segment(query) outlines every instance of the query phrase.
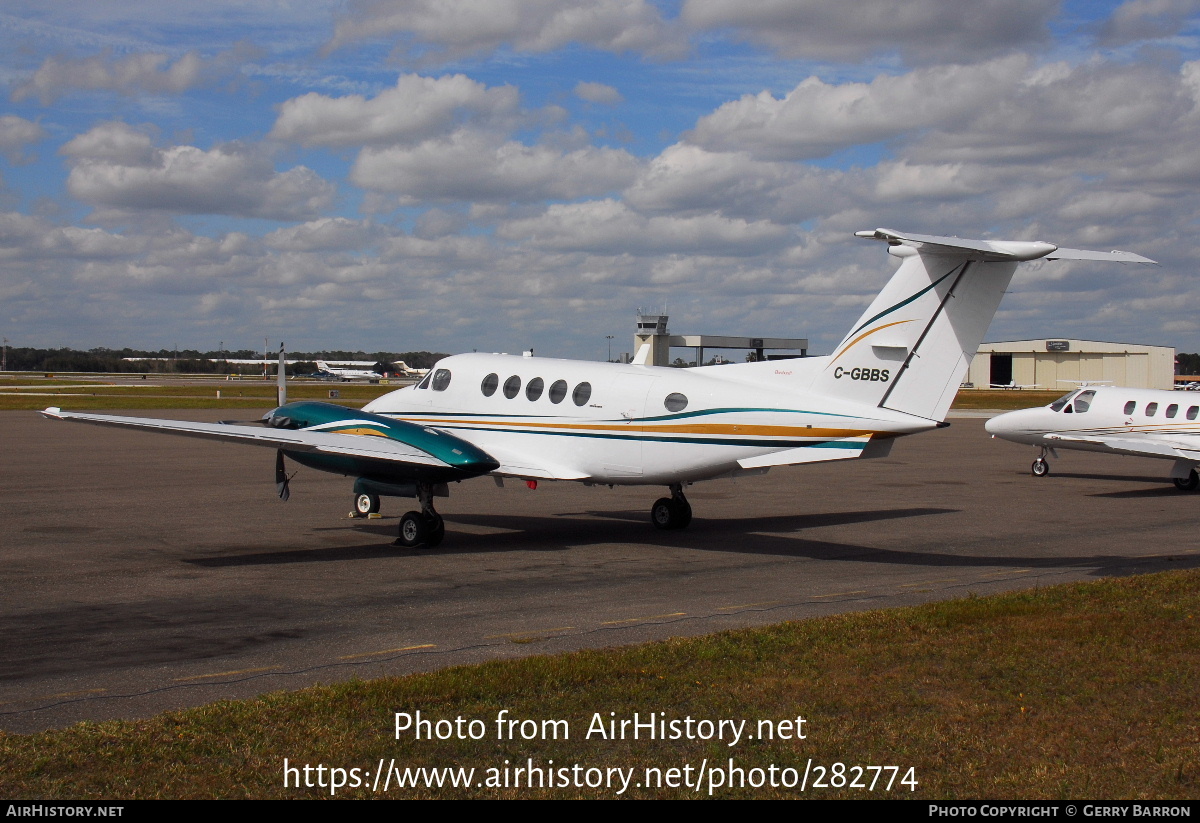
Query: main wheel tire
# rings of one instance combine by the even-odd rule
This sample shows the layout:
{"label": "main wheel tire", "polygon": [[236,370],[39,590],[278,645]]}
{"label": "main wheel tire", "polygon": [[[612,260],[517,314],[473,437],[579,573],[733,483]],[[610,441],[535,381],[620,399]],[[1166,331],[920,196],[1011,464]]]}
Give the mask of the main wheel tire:
{"label": "main wheel tire", "polygon": [[1050,469],[1049,465],[1045,460],[1038,458],[1033,463],[1031,469],[1033,476],[1038,477],[1043,477],[1049,474]]}
{"label": "main wheel tire", "polygon": [[672,498],[661,498],[653,504],[651,511],[651,519],[654,526],[661,530],[668,530],[676,527],[675,522],[677,517],[673,503]]}
{"label": "main wheel tire", "polygon": [[436,513],[430,518],[426,518],[426,534],[424,544],[427,548],[434,548],[441,544],[445,535],[445,526],[444,521],[441,515]]}
{"label": "main wheel tire", "polygon": [[692,510],[690,504],[685,500],[679,500],[672,503],[675,510],[675,522],[672,528],[681,529],[686,528],[690,523],[692,519]]}
{"label": "main wheel tire", "polygon": [[1200,474],[1195,470],[1191,470],[1186,479],[1174,478],[1173,481],[1177,489],[1184,491],[1193,491],[1200,487]]}
{"label": "main wheel tire", "polygon": [[410,511],[401,518],[398,529],[396,544],[404,547],[411,548],[418,546],[427,541],[428,529],[425,518],[420,512]]}
{"label": "main wheel tire", "polygon": [[378,513],[380,509],[380,499],[377,495],[366,493],[360,493],[355,496],[354,505],[355,512],[360,516],[366,516],[373,513]]}

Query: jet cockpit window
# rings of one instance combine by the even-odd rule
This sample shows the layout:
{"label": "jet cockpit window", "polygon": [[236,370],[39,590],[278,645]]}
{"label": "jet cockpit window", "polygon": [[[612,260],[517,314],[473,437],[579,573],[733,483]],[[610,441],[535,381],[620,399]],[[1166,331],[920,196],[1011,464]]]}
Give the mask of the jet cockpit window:
{"label": "jet cockpit window", "polygon": [[1152,417],[1156,414],[1158,407],[1158,403],[1152,403],[1147,404],[1145,411],[1145,415],[1148,417]]}
{"label": "jet cockpit window", "polygon": [[539,399],[542,394],[544,387],[544,382],[542,378],[537,377],[528,382],[526,389],[526,396],[529,401],[535,401]]}
{"label": "jet cockpit window", "polygon": [[664,405],[669,412],[679,412],[685,409],[688,404],[688,398],[684,395],[680,393],[671,393],[664,399]]}
{"label": "jet cockpit window", "polygon": [[551,385],[549,393],[549,398],[552,403],[557,404],[561,402],[566,397],[568,385],[566,381],[561,379],[556,381]]}
{"label": "jet cockpit window", "polygon": [[1165,412],[1165,416],[1170,419],[1175,417],[1178,411],[1178,404],[1172,404],[1167,407]]}
{"label": "jet cockpit window", "polygon": [[1071,392],[1058,399],[1051,404],[1050,405],[1051,410],[1057,412],[1062,411],[1075,392]]}
{"label": "jet cockpit window", "polygon": [[1137,405],[1135,401],[1128,401],[1124,407],[1124,415],[1130,415],[1134,413]]}
{"label": "jet cockpit window", "polygon": [[433,377],[432,373],[426,375],[424,379],[415,387],[418,389],[427,389]]}
{"label": "jet cockpit window", "polygon": [[489,397],[493,395],[497,389],[498,385],[498,375],[495,373],[491,373],[484,378],[481,385],[482,394]]}
{"label": "jet cockpit window", "polygon": [[1196,406],[1190,406],[1186,413],[1186,418],[1189,420],[1196,420],[1199,412],[1200,412],[1200,407]]}
{"label": "jet cockpit window", "polygon": [[434,372],[431,386],[434,391],[444,391],[449,386],[451,379],[451,372],[446,369],[439,369]]}
{"label": "jet cockpit window", "polygon": [[573,401],[576,406],[583,406],[588,403],[591,396],[592,388],[589,382],[582,382],[575,387],[572,397]]}
{"label": "jet cockpit window", "polygon": [[504,396],[509,399],[513,398],[519,393],[521,385],[521,378],[516,375],[511,375],[505,382],[503,390]]}
{"label": "jet cockpit window", "polygon": [[1095,394],[1094,390],[1082,391],[1076,398],[1074,402],[1074,407],[1075,413],[1084,413],[1088,411]]}

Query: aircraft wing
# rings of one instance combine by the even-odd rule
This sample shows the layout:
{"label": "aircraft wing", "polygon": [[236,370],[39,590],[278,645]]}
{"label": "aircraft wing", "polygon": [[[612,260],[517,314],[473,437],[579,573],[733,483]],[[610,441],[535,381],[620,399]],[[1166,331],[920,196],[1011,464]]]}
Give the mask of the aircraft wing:
{"label": "aircraft wing", "polygon": [[448,464],[413,446],[390,438],[242,425],[202,423],[183,421],[70,412],[52,406],[39,413],[48,418],[153,431],[169,434],[227,441],[297,452],[323,453],[399,463],[443,467]]}
{"label": "aircraft wing", "polygon": [[530,459],[527,455],[516,453],[489,443],[486,452],[501,464],[491,474],[528,479],[579,480],[585,479],[590,476],[575,469],[552,465],[540,460],[536,461]]}

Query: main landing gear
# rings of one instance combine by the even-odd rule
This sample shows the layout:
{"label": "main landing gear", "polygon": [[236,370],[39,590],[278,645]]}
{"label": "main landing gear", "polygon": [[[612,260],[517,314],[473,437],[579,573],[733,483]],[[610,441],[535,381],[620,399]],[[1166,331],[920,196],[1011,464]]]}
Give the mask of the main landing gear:
{"label": "main landing gear", "polygon": [[1200,487],[1200,476],[1195,469],[1191,470],[1186,478],[1173,478],[1174,486],[1181,491],[1193,491]]}
{"label": "main landing gear", "polygon": [[400,520],[397,539],[394,545],[410,548],[422,545],[432,549],[441,543],[445,534],[445,526],[442,516],[435,511],[433,504],[433,493],[432,486],[426,482],[417,485],[417,495],[423,510],[407,512]]}
{"label": "main landing gear", "polygon": [[692,520],[692,509],[683,492],[682,484],[676,483],[669,486],[672,496],[668,498],[661,498],[654,503],[651,510],[651,521],[656,528],[665,530],[686,528]]}

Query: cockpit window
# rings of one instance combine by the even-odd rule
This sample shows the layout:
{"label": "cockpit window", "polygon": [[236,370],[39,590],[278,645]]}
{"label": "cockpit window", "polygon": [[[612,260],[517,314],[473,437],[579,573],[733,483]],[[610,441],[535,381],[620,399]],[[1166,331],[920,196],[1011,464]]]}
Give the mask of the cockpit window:
{"label": "cockpit window", "polygon": [[1057,412],[1061,411],[1068,402],[1075,392],[1071,392],[1058,399],[1051,404],[1050,405],[1051,410]]}
{"label": "cockpit window", "polygon": [[427,389],[433,377],[433,373],[431,373],[426,375],[424,379],[415,387],[418,389]]}
{"label": "cockpit window", "polygon": [[443,391],[449,386],[451,379],[451,372],[446,369],[439,369],[434,372],[431,388],[435,391]]}
{"label": "cockpit window", "polygon": [[1076,398],[1073,405],[1076,413],[1084,413],[1088,411],[1095,394],[1094,390],[1082,391]]}

